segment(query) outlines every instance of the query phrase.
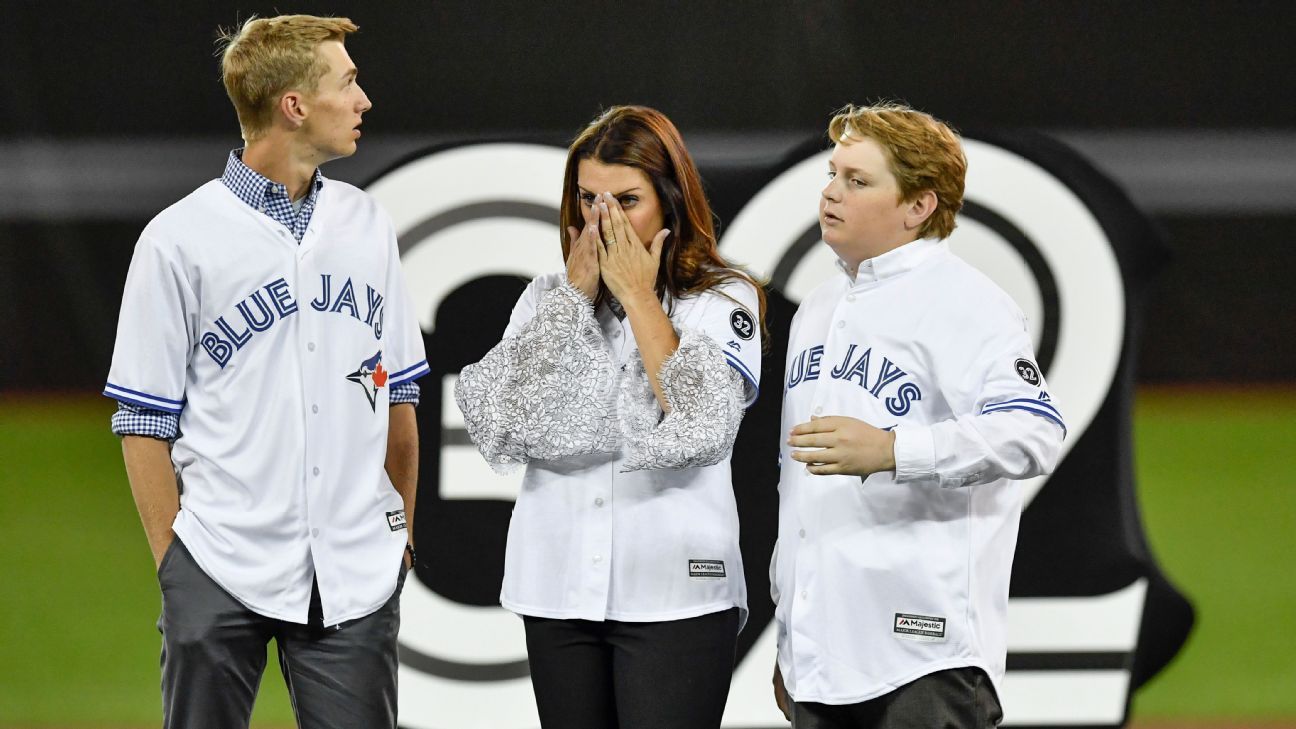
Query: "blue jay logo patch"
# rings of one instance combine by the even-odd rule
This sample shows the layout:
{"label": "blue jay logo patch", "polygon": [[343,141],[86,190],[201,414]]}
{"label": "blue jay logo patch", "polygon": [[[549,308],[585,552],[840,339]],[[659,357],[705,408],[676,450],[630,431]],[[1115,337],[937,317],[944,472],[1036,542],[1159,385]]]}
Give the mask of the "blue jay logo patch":
{"label": "blue jay logo patch", "polygon": [[374,356],[362,362],[357,370],[345,376],[347,380],[357,383],[362,387],[371,406],[371,410],[376,411],[376,402],[377,392],[386,385],[388,374],[381,364],[382,353],[380,349]]}

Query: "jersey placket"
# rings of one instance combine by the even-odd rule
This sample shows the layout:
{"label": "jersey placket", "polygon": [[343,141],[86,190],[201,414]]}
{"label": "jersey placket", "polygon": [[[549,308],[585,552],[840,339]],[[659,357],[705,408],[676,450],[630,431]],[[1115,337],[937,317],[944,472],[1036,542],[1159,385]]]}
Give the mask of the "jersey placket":
{"label": "jersey placket", "polygon": [[[581,580],[584,590],[581,610],[602,619],[611,608],[611,587],[613,576],[613,544],[615,524],[614,496],[622,462],[620,457],[600,467],[607,470],[605,478],[587,480],[585,493],[586,507],[592,514],[584,542],[582,572],[589,578]],[[604,307],[597,318],[617,367],[618,377],[623,376],[628,356],[633,350],[633,335],[627,319],[619,320]]]}
{"label": "jersey placket", "polygon": [[[299,375],[300,399],[303,408],[302,419],[304,449],[303,478],[301,496],[303,502],[311,563],[316,566],[321,561],[314,558],[322,533],[321,529],[322,515],[314,514],[312,494],[321,491],[326,479],[338,476],[322,471],[319,461],[327,446],[321,442],[327,429],[320,417],[327,418],[329,414],[321,411],[320,403],[312,401],[312,393],[325,392],[324,383],[316,381],[319,375],[315,362],[323,357],[321,333],[314,328],[317,321],[316,313],[310,304],[311,297],[307,295],[299,306],[300,319],[296,331],[297,346],[293,354]],[[295,273],[298,282],[310,282],[319,280],[319,272],[312,267],[314,249],[317,242],[316,226],[312,223],[304,233],[295,250]],[[329,600],[326,592],[321,588],[321,602]],[[298,292],[307,290],[299,287]],[[325,614],[332,612],[326,608]]]}
{"label": "jersey placket", "polygon": [[[797,523],[792,609],[789,613],[788,640],[792,647],[794,682],[799,691],[812,695],[822,694],[823,690],[820,657],[833,654],[829,647],[818,645],[812,635],[798,632],[797,625],[818,625],[826,617],[818,607],[819,601],[830,598],[819,589],[815,553],[819,548],[819,523],[815,516],[824,506],[820,503],[825,497],[823,489],[815,488],[815,477],[798,464],[804,472],[800,476],[796,493]],[[808,420],[811,415],[822,417],[850,412],[834,403],[835,382],[828,374],[850,345],[851,320],[861,285],[852,283],[843,287],[822,334],[824,351],[819,378],[811,382],[813,395],[802,420]]]}

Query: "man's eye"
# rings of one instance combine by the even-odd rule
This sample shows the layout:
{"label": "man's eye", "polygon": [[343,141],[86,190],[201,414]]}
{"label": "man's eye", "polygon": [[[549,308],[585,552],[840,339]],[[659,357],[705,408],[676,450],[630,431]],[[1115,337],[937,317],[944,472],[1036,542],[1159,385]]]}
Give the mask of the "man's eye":
{"label": "man's eye", "polygon": [[831,179],[835,178],[836,174],[837,173],[833,170],[828,170],[826,174],[829,179]]}

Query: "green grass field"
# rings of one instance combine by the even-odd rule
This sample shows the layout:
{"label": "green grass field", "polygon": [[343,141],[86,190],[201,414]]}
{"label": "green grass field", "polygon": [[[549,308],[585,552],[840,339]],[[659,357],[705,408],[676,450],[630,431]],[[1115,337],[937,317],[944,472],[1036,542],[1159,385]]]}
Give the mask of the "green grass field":
{"label": "green grass field", "polygon": [[[118,441],[106,429],[114,405],[102,398],[0,399],[0,477],[4,498],[0,526],[0,726],[59,727],[155,727],[159,722],[157,617],[159,600],[149,555],[125,479]],[[1137,720],[1296,720],[1296,661],[1291,650],[1296,618],[1296,391],[1220,392],[1186,391],[1141,392],[1136,407],[1137,469],[1143,516],[1154,552],[1167,573],[1198,607],[1198,628],[1177,660],[1135,697]],[[292,726],[292,714],[272,657],[252,726]]]}
{"label": "green grass field", "polygon": [[1296,544],[1296,389],[1225,393],[1191,390],[1142,392],[1135,407],[1136,468],[1142,514],[1153,552],[1163,569],[1197,607],[1197,626],[1178,658],[1134,697],[1134,717],[1296,720]]}

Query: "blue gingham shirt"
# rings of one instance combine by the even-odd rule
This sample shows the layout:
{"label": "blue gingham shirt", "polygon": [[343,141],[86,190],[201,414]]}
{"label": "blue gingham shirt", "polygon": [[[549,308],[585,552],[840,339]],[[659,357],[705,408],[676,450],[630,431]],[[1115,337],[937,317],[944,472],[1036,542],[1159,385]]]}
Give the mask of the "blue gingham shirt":
{"label": "blue gingham shirt", "polygon": [[[281,224],[291,232],[299,244],[308,227],[321,189],[326,179],[317,168],[314,173],[307,196],[299,208],[295,208],[284,184],[274,182],[248,167],[241,159],[242,148],[230,152],[221,181],[227,187],[243,202]],[[117,436],[138,435],[173,441],[179,433],[179,415],[119,402],[118,410],[112,417],[112,430]],[[411,380],[392,386],[389,395],[391,405],[409,403],[417,406],[420,395],[419,385]]]}

